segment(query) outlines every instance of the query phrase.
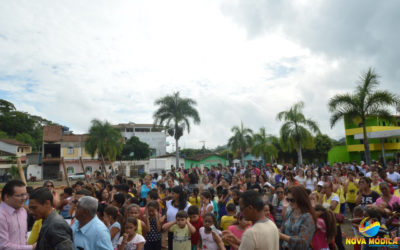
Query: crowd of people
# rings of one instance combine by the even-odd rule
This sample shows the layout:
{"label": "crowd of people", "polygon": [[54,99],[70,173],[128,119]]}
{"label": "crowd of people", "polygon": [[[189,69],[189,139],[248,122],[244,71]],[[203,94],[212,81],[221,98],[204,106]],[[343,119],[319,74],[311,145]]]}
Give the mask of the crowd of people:
{"label": "crowd of people", "polygon": [[[0,208],[0,249],[126,249],[173,249],[177,250],[206,249],[239,249],[243,250],[262,249],[344,249],[341,225],[347,218],[353,226],[354,234],[349,236],[363,237],[357,229],[360,223],[366,216],[380,222],[381,226],[377,237],[399,238],[400,196],[400,182],[399,165],[390,163],[385,168],[375,161],[371,166],[354,162],[314,167],[310,165],[295,166],[290,164],[285,166],[270,164],[263,166],[248,165],[236,167],[219,165],[201,169],[197,166],[190,169],[172,169],[167,173],[148,175],[136,182],[117,174],[111,182],[99,177],[95,183],[76,182],[72,187],[67,187],[60,193],[56,192],[53,181],[45,181],[44,186],[34,189],[17,180],[11,180],[3,187]],[[368,249],[368,246],[354,245],[354,249]]]}

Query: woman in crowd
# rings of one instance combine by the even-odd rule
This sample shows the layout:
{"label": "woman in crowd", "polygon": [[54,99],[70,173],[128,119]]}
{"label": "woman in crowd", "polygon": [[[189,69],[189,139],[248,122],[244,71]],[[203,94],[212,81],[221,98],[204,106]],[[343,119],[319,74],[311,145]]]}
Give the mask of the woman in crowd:
{"label": "woman in crowd", "polygon": [[43,187],[45,187],[52,193],[53,197],[53,207],[55,207],[55,208],[59,206],[60,201],[60,197],[59,196],[55,190],[54,186],[54,182],[50,180],[48,180],[44,182]]}
{"label": "woman in crowd", "polygon": [[278,228],[280,228],[282,223],[282,219],[284,214],[284,207],[283,205],[285,196],[284,191],[283,185],[280,183],[278,183],[275,189],[275,194],[273,195],[271,203],[273,207],[273,216],[275,220],[275,222]]}
{"label": "woman in crowd", "polygon": [[99,219],[103,220],[104,213],[104,209],[110,204],[110,194],[107,188],[104,188],[98,192],[97,191],[97,195],[96,195],[99,202],[98,205],[97,216],[98,214]]}
{"label": "woman in crowd", "polygon": [[[178,211],[183,210],[187,211],[190,205],[187,201],[187,197],[186,193],[181,187],[177,186],[176,186],[172,188],[172,199],[167,201],[166,204],[166,211],[167,223],[175,221]],[[174,249],[172,248],[173,238],[173,233],[169,232],[168,233],[168,249]]]}
{"label": "woman in crowd", "polygon": [[380,182],[379,175],[377,172],[373,172],[372,174],[371,172],[371,177],[372,181],[371,186],[371,190],[375,191],[376,192],[380,195],[382,194],[382,193],[380,189],[380,184],[379,186]]}
{"label": "woman in crowd", "polygon": [[400,208],[400,198],[391,194],[389,184],[385,182],[381,182],[383,183],[380,183],[380,189],[383,195],[376,200],[376,205],[379,207],[384,208],[389,207],[392,212],[393,210],[394,212],[395,208]]}
{"label": "woman in crowd", "polygon": [[359,181],[359,192],[357,195],[356,200],[356,204],[365,207],[368,205],[371,205],[376,202],[376,200],[380,197],[378,193],[372,190],[371,189],[371,179],[367,177],[361,177]]}
{"label": "woman in crowd", "polygon": [[147,175],[144,179],[144,184],[138,189],[138,193],[140,193],[141,201],[141,205],[143,206],[147,205],[146,204],[147,193],[152,189],[156,187],[152,182],[152,177],[149,175]]}
{"label": "woman in crowd", "polygon": [[285,176],[286,178],[286,182],[285,187],[289,188],[294,186],[298,186],[299,184],[291,172],[286,172]]}
{"label": "woman in crowd", "polygon": [[306,189],[312,190],[310,191],[313,192],[317,184],[317,179],[314,175],[313,171],[310,169],[309,168],[306,172],[306,178],[305,185]]}
{"label": "woman in crowd", "polygon": [[302,168],[298,168],[296,177],[295,178],[298,182],[300,185],[305,186],[306,186],[306,181],[307,179],[304,173],[304,170]]}
{"label": "woman in crowd", "polygon": [[300,186],[296,186],[289,188],[288,193],[286,198],[290,205],[291,210],[286,213],[283,220],[280,234],[280,238],[282,241],[282,249],[300,249],[302,250],[311,249],[311,244],[313,235],[315,231],[315,215],[306,191],[304,187]]}
{"label": "woman in crowd", "polygon": [[356,183],[355,176],[354,172],[348,172],[347,178],[348,178],[344,185],[344,192],[346,195],[346,203],[348,206],[351,213],[352,214],[353,214],[353,210],[356,205],[356,201],[357,193],[359,189],[357,184]]}
{"label": "woman in crowd", "polygon": [[[320,203],[325,209],[329,209],[335,214],[339,217],[340,211],[340,200],[339,196],[335,193],[333,191],[333,186],[332,182],[325,182],[323,185],[323,189],[321,193],[322,194],[320,198]],[[337,228],[336,239],[335,237],[335,242],[337,246],[340,250],[344,250],[345,249],[342,242],[342,237],[341,228],[339,223],[336,223]]]}

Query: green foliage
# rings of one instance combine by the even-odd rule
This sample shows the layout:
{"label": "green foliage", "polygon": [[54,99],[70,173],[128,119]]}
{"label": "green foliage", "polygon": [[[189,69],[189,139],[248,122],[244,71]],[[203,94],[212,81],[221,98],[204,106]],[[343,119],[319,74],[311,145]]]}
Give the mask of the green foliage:
{"label": "green foliage", "polygon": [[161,98],[155,101],[155,105],[159,106],[153,115],[155,125],[158,125],[166,128],[169,135],[174,137],[177,141],[182,136],[185,129],[190,133],[190,123],[189,119],[191,118],[195,124],[200,124],[200,119],[199,115],[197,111],[194,107],[197,103],[193,99],[180,97],[179,91],[175,93]]}
{"label": "green foliage", "polygon": [[304,102],[298,102],[289,109],[289,110],[278,113],[277,118],[280,121],[285,121],[280,130],[280,137],[282,149],[286,151],[291,151],[296,149],[298,156],[298,164],[302,164],[302,148],[314,148],[313,136],[310,132],[319,133],[320,131],[316,122],[310,119],[307,119],[302,112],[304,106]]}
{"label": "green foliage", "polygon": [[272,162],[277,158],[278,154],[278,150],[273,143],[273,142],[277,142],[279,139],[271,135],[267,135],[265,128],[263,127],[264,128],[260,128],[259,133],[254,134],[253,137],[253,145],[251,149],[251,153],[258,157],[262,156],[266,162]]}
{"label": "green foliage", "polygon": [[[34,151],[38,150],[42,144],[43,130],[43,125],[48,125],[55,124],[50,121],[38,116],[31,115],[25,112],[17,111],[14,105],[6,100],[0,99],[0,138],[14,138],[17,140],[19,140],[15,137],[19,134],[24,134],[19,136],[20,139],[23,138],[25,143],[32,145]],[[31,138],[27,138],[28,134]],[[2,130],[5,133],[1,133]]]}
{"label": "green foliage", "polygon": [[244,127],[243,122],[241,122],[241,126],[240,127],[236,126],[232,127],[231,131],[232,131],[233,135],[228,141],[228,145],[232,150],[233,152],[237,152],[239,153],[241,157],[242,164],[244,167],[244,155],[247,149],[251,147],[252,145],[252,138],[253,132],[251,129],[247,128]]}
{"label": "green foliage", "polygon": [[12,176],[13,179],[20,179],[18,167],[14,165],[12,165],[9,169],[8,171]]}
{"label": "green foliage", "polygon": [[169,135],[174,137],[176,142],[176,166],[179,162],[178,158],[179,154],[179,149],[178,142],[184,131],[187,130],[190,134],[190,119],[192,119],[195,124],[200,124],[200,118],[197,110],[195,109],[196,101],[192,99],[188,98],[182,98],[178,92],[171,94],[161,98],[160,98],[155,101],[155,105],[159,107],[158,108],[153,115],[154,121],[155,126],[159,126],[165,128]]}
{"label": "green foliage", "polygon": [[[151,152],[149,145],[139,140],[139,138],[135,136],[134,136],[127,140],[122,150],[121,157],[124,160],[139,160],[146,159],[150,156]],[[133,157],[131,154],[133,151]]]}
{"label": "green foliage", "polygon": [[36,145],[34,140],[30,134],[26,133],[18,133],[15,137],[16,140],[30,145],[32,146],[35,151],[36,149]]}
{"label": "green foliage", "polygon": [[97,152],[98,156],[102,156],[106,159],[110,161],[115,161],[116,157],[121,153],[123,147],[122,138],[118,130],[114,129],[111,124],[106,121],[104,123],[96,119],[91,121],[92,125],[89,130],[89,134],[87,139],[85,143],[85,149],[93,158]]}
{"label": "green foliage", "polygon": [[148,175],[146,172],[143,172],[140,174],[140,178],[143,179]]}
{"label": "green foliage", "polygon": [[315,137],[314,142],[315,140],[315,150],[317,154],[317,158],[321,161],[319,162],[326,162],[327,160],[329,150],[333,147],[333,143],[331,138],[327,135],[323,134],[319,134]]}
{"label": "green foliage", "polygon": [[391,114],[389,108],[398,106],[400,102],[398,96],[388,91],[374,90],[379,85],[378,76],[370,67],[369,70],[360,77],[360,81],[354,93],[338,94],[331,98],[328,105],[329,106],[329,110],[332,114],[330,120],[331,128],[342,118],[351,119],[361,119],[361,123],[363,128],[366,163],[370,166],[370,153],[365,121],[368,116],[375,116],[380,118],[391,119]]}
{"label": "green foliage", "polygon": [[2,131],[0,131],[0,139],[3,138],[8,138],[8,136],[6,132]]}

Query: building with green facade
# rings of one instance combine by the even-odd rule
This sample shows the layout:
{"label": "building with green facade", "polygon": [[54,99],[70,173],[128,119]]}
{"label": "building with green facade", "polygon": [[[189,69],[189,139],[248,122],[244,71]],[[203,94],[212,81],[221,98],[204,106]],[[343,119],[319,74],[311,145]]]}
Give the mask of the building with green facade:
{"label": "building with green facade", "polygon": [[185,169],[195,168],[197,166],[201,169],[205,168],[203,167],[211,168],[211,166],[218,166],[216,165],[221,164],[224,166],[228,165],[229,161],[217,154],[202,154],[204,155],[199,155],[191,157],[185,158]]}
{"label": "building with green facade", "polygon": [[[374,117],[368,117],[366,121],[366,126],[371,155],[371,159],[382,161],[384,156],[387,160],[396,159],[400,156],[400,116],[392,116],[392,119],[385,119]],[[352,119],[344,118],[345,132],[345,137],[346,145],[334,147],[328,152],[328,160],[330,163],[339,162],[348,162],[365,160],[365,156],[363,140],[363,131],[361,119]]]}

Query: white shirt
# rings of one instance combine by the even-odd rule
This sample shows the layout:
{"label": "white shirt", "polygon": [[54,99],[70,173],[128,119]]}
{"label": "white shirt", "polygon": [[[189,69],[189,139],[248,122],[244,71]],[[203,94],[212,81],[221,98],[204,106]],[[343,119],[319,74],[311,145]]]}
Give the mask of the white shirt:
{"label": "white shirt", "polygon": [[387,176],[388,178],[394,182],[395,182],[397,183],[400,178],[400,174],[396,172],[393,172],[391,175],[388,171]]}
{"label": "white shirt", "polygon": [[[202,245],[202,249],[213,250],[217,250],[219,249],[218,246],[214,240],[211,232],[209,234],[205,233],[205,231],[204,227],[202,227],[199,229],[200,237],[201,235]],[[221,231],[217,230],[217,234],[221,235]]]}
{"label": "white shirt", "polygon": [[[167,211],[166,215],[167,219],[167,222],[171,222],[175,220],[176,220],[176,215],[179,210],[179,209],[172,205],[172,200],[170,200],[166,202]],[[187,211],[190,205],[188,204],[187,204],[184,210]]]}
{"label": "white shirt", "polygon": [[[145,243],[146,242],[145,238],[141,235],[137,233],[136,233],[135,237],[130,241],[125,244],[124,250],[136,250],[137,248],[137,244],[141,243]],[[120,237],[118,243],[118,245],[121,245],[123,240],[123,237]]]}

